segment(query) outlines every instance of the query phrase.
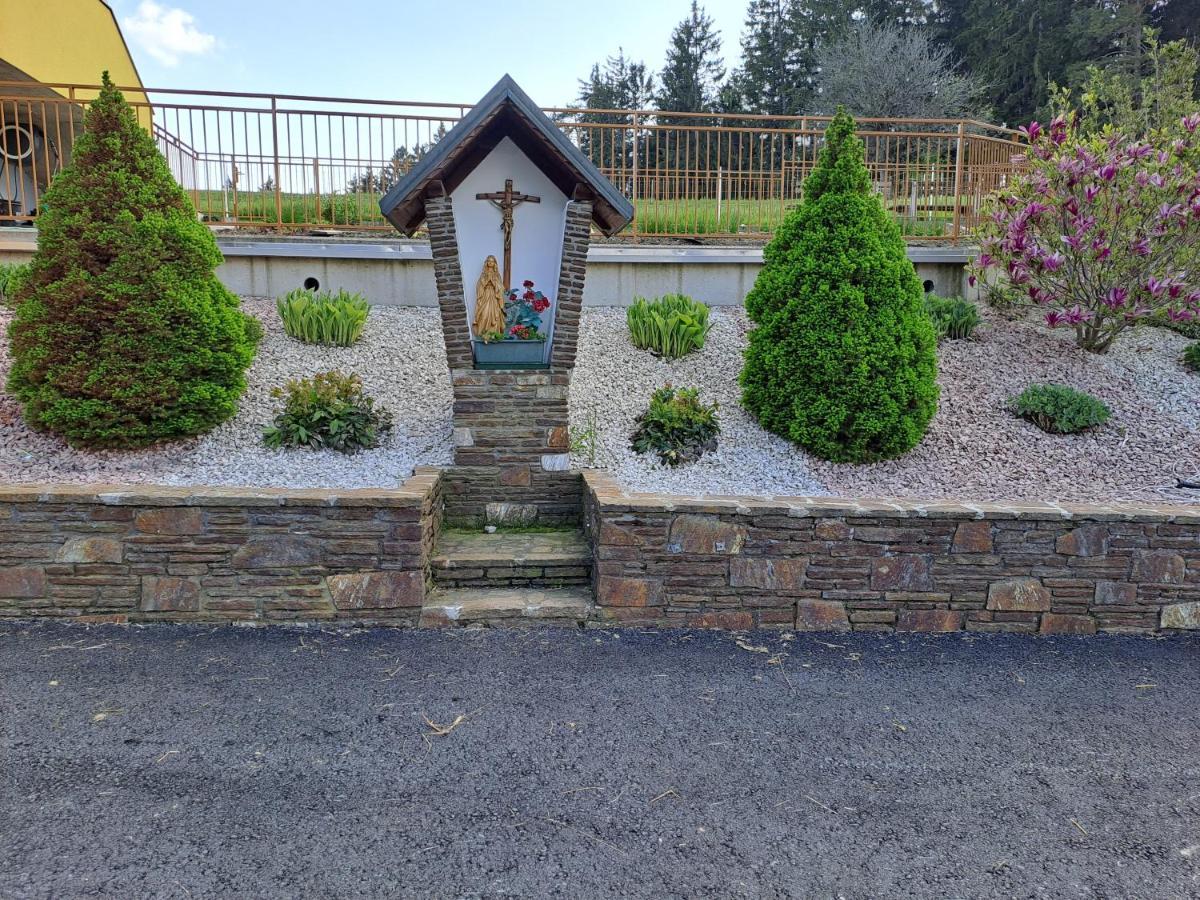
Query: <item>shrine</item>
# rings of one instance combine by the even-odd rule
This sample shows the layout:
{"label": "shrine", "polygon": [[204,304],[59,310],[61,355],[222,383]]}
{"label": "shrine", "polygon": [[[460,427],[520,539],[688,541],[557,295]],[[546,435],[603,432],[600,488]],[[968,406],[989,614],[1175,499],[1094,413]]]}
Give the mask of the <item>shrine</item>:
{"label": "shrine", "polygon": [[446,516],[453,521],[571,523],[579,516],[579,475],[570,471],[567,394],[574,362],[591,227],[611,236],[632,221],[634,207],[507,75],[380,200],[381,213],[402,233],[412,236],[424,222],[428,230],[445,344],[454,392],[454,463],[446,480]]}

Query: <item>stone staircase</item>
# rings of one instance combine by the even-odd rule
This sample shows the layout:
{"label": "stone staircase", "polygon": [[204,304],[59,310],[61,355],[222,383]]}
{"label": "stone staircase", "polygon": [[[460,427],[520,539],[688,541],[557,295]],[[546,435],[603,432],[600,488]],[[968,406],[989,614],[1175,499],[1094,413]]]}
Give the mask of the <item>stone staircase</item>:
{"label": "stone staircase", "polygon": [[496,532],[445,531],[440,537],[431,562],[434,589],[422,608],[421,624],[428,627],[475,624],[505,625],[526,623],[582,625],[593,613],[592,576],[592,557],[589,543],[579,529],[541,532]]}

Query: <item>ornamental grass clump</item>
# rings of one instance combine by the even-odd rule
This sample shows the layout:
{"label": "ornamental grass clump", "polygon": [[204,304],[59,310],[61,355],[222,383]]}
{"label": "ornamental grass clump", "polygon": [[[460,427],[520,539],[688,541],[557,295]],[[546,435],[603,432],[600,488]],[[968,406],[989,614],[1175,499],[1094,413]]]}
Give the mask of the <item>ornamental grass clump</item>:
{"label": "ornamental grass clump", "polygon": [[640,349],[646,349],[665,358],[672,359],[680,358],[693,351],[702,349],[711,327],[709,320],[710,310],[708,306],[684,294],[668,294],[654,300],[636,297],[627,310],[627,323],[632,343]]}
{"label": "ornamental grass clump", "polygon": [[313,449],[329,449],[348,454],[379,446],[380,437],[392,429],[392,418],[388,411],[375,408],[375,400],[364,393],[359,375],[331,371],[317,374],[311,378],[291,380],[284,387],[271,390],[272,397],[284,400],[284,407],[264,433],[264,441],[270,447],[305,447]]}
{"label": "ornamental grass clump", "polygon": [[803,202],[789,213],[764,251],[764,266],[746,300],[747,312],[756,325],[749,337],[741,379],[743,405],[766,429],[792,441],[824,459],[841,462],[865,462],[899,456],[920,442],[937,408],[936,332],[924,308],[924,294],[898,227],[870,186],[862,142],[855,136],[853,119],[841,110],[828,127],[818,164],[803,186]]}
{"label": "ornamental grass clump", "polygon": [[369,311],[369,305],[361,295],[343,290],[315,292],[307,289],[295,289],[277,300],[277,307],[287,335],[305,343],[340,346],[349,346],[358,341],[363,332]]}
{"label": "ornamental grass clump", "polygon": [[974,330],[980,322],[978,312],[974,304],[960,298],[943,298],[930,294],[925,297],[925,308],[933,324],[939,342],[944,339],[959,340],[966,340],[971,338]]}
{"label": "ornamental grass clump", "polygon": [[30,267],[29,263],[12,263],[8,264],[0,264],[0,304],[9,305],[24,279],[28,277]]}
{"label": "ornamental grass clump", "polygon": [[1107,405],[1088,394],[1060,384],[1036,384],[1027,388],[1011,402],[1014,414],[1031,422],[1045,432],[1056,434],[1073,434],[1102,425],[1111,418],[1111,411]]}
{"label": "ornamental grass clump", "polygon": [[694,388],[676,388],[668,384],[653,393],[648,409],[638,417],[631,444],[633,450],[638,453],[655,452],[666,465],[675,466],[698,459],[704,453],[715,449],[720,428],[716,415],[717,403],[707,405],[700,400],[698,390]]}
{"label": "ornamental grass clump", "polygon": [[160,151],[106,73],[101,91],[85,113],[83,131],[74,144],[71,164],[54,179],[42,198],[37,251],[10,301],[16,310],[8,331],[13,361],[7,384],[31,426],[58,433],[78,447],[131,448],[205,432],[234,414],[262,329],[214,275],[223,258],[208,227],[199,222],[188,196],[174,180]]}
{"label": "ornamental grass clump", "polygon": [[1156,130],[1134,138],[1110,127],[1098,135],[1079,129],[1075,116],[1058,115],[1046,129],[1036,122],[1021,130],[1029,142],[1021,172],[993,198],[978,234],[981,253],[970,268],[972,282],[982,279],[986,296],[1002,305],[1031,306],[1043,310],[1047,326],[1073,328],[1077,345],[1090,352],[1103,354],[1124,330],[1144,320],[1196,321],[1200,311],[1200,112],[1182,118],[1177,128]]}

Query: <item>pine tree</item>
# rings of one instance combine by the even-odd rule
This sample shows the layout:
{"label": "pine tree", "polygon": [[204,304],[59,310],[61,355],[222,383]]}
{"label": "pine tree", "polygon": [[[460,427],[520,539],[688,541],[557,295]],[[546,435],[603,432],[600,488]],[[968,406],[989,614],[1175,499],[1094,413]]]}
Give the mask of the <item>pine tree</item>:
{"label": "pine tree", "polygon": [[664,65],[659,77],[659,89],[656,97],[657,107],[665,111],[707,112],[717,107],[721,82],[725,72],[720,54],[721,46],[720,33],[713,27],[713,22],[696,0],[692,0],[689,16],[678,24],[672,33]]}
{"label": "pine tree", "polygon": [[38,246],[28,275],[14,299],[16,310],[8,331],[13,359],[8,385],[32,425],[62,434],[73,446],[136,447],[206,431],[235,413],[260,331],[257,321],[241,312],[238,299],[217,281],[215,269],[223,260],[210,231],[201,222],[183,189],[175,182],[153,140],[105,73],[101,92],[86,112],[83,133],[74,144],[72,163],[56,177],[43,197]]}
{"label": "pine tree", "polygon": [[898,456],[919,443],[937,408],[936,335],[924,310],[922,286],[910,261],[898,226],[872,191],[861,142],[854,134],[854,121],[841,110],[829,126],[817,167],[804,184],[802,204],[790,212],[764,252],[764,266],[746,300],[746,311],[757,326],[751,331],[741,378],[743,405],[765,428],[791,440],[824,459],[841,462],[865,462]]}
{"label": "pine tree", "polygon": [[811,95],[812,58],[808,56],[796,30],[797,21],[796,0],[750,0],[742,40],[742,65],[734,76],[744,111],[772,115],[797,115],[803,113]]}

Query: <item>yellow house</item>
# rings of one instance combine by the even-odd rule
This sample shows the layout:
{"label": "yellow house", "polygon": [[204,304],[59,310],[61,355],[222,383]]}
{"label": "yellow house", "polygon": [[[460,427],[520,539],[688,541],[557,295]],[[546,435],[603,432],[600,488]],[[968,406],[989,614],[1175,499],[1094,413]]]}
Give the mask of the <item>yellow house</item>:
{"label": "yellow house", "polygon": [[103,0],[0,0],[0,224],[26,220],[36,210],[38,196],[55,172],[69,161],[73,142],[82,124],[82,102],[91,99],[97,92],[69,85],[98,85],[103,71],[108,70],[114,83],[125,89],[126,98],[137,108],[143,124],[150,128],[152,118],[147,96],[112,9]]}

